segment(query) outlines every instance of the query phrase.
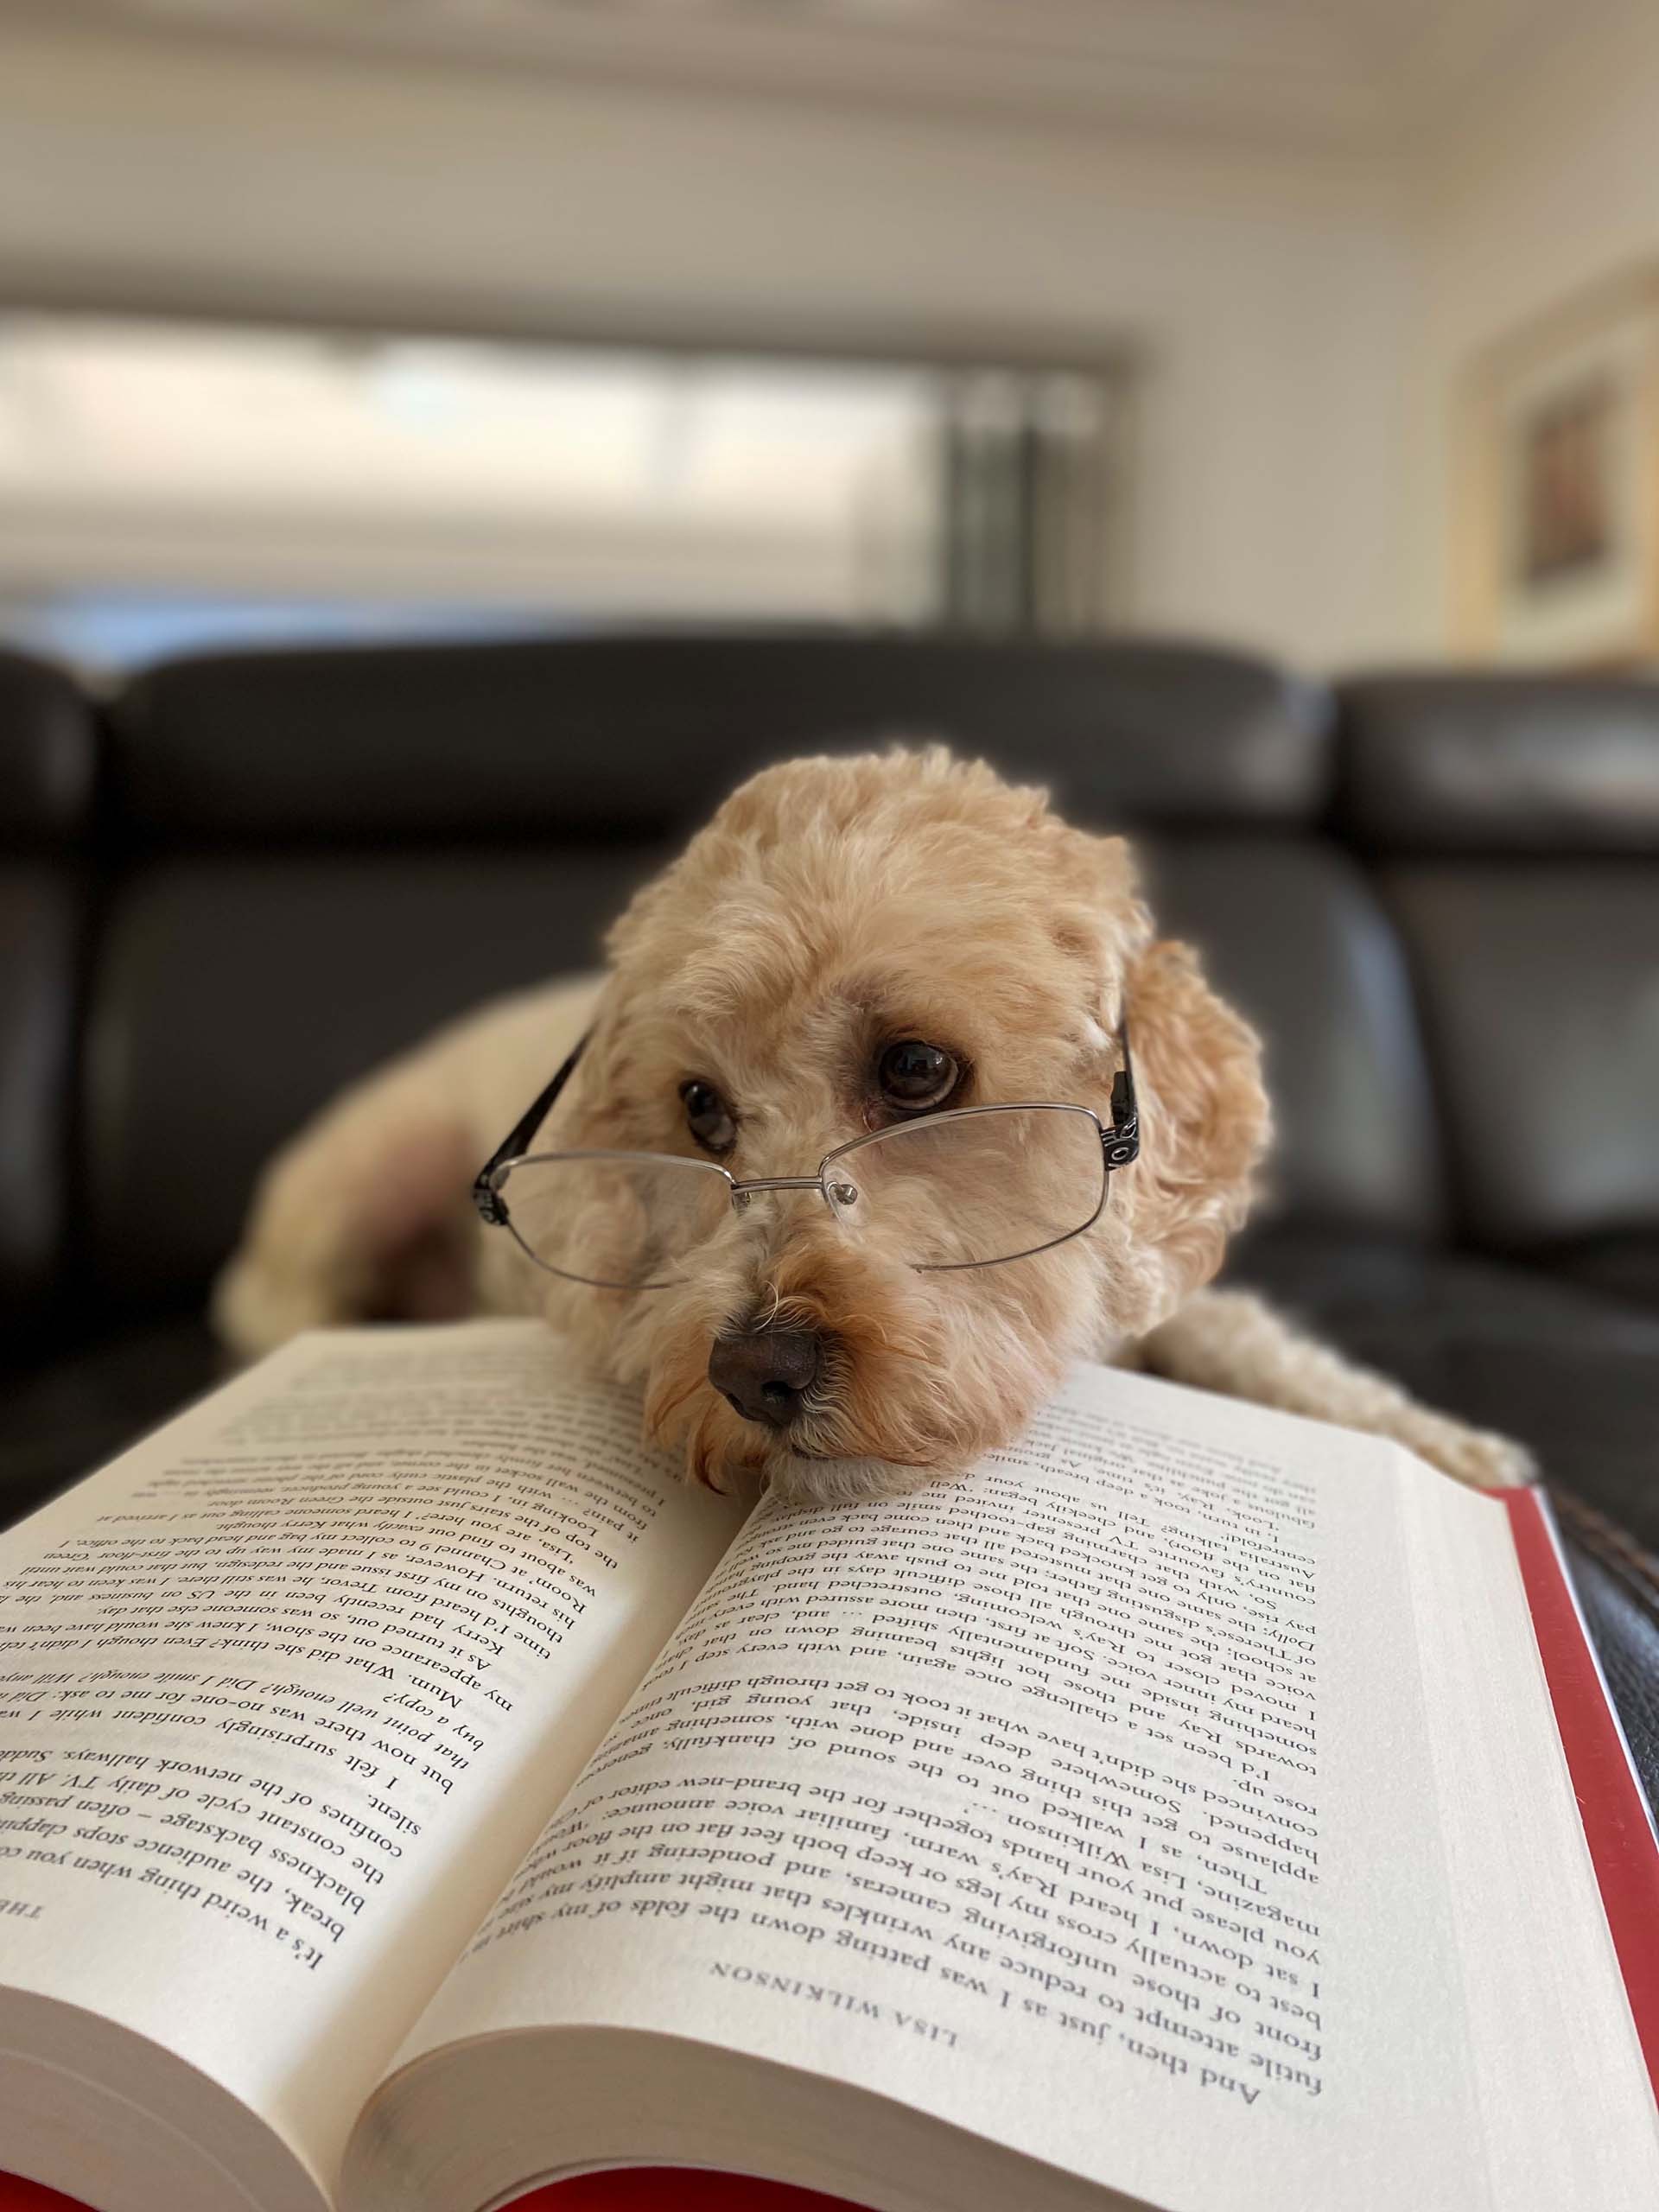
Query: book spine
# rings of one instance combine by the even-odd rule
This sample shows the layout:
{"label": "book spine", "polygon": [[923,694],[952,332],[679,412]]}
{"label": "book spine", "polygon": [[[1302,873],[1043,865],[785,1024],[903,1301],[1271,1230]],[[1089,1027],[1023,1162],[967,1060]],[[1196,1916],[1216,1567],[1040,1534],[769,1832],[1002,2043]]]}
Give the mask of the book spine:
{"label": "book spine", "polygon": [[1553,1512],[1541,1489],[1523,1486],[1497,1493],[1507,1511],[1541,1659],[1601,1898],[1649,2075],[1659,2099],[1659,1837],[1571,1580]]}

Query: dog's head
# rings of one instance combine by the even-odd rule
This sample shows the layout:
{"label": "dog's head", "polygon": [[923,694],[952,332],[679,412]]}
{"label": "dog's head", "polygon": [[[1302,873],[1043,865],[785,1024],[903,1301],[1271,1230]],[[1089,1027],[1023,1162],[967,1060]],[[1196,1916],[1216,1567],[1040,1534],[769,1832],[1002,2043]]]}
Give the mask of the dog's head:
{"label": "dog's head", "polygon": [[[638,895],[611,935],[612,974],[584,1057],[537,1147],[620,1148],[716,1161],[739,1180],[813,1175],[823,1156],[863,1134],[969,1106],[1039,1101],[1088,1106],[1108,1123],[1125,1014],[1132,1025],[1141,1156],[1110,1178],[1106,1203],[1087,1231],[1001,1265],[931,1267],[938,1235],[969,1238],[949,1181],[871,1176],[864,1205],[831,1206],[820,1188],[766,1192],[738,1206],[720,1179],[694,1249],[658,1287],[623,1292],[546,1279],[549,1316],[622,1377],[644,1382],[649,1426],[706,1482],[747,1465],[791,1494],[830,1499],[889,1491],[963,1465],[1017,1433],[1070,1357],[1142,1335],[1212,1274],[1244,1209],[1268,1127],[1255,1036],[1208,988],[1186,947],[1155,939],[1123,840],[1080,833],[1051,813],[1046,798],[938,749],[800,761],[767,770],[740,788],[672,868]],[[1018,1188],[1052,1231],[1083,1220],[1100,1193],[1096,1163],[1070,1142],[1023,1164]],[[1005,1188],[988,1150],[976,1192]],[[848,1189],[861,1182],[864,1154],[849,1160]],[[1020,1223],[984,1234],[1016,1245]]]}

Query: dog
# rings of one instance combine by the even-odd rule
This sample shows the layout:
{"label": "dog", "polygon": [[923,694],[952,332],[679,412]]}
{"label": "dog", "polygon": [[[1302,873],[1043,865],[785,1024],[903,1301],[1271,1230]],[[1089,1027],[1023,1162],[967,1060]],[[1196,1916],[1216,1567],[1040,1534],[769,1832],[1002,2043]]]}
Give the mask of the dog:
{"label": "dog", "polygon": [[373,1318],[540,1313],[589,1366],[642,1390],[646,1431],[705,1484],[751,1470],[791,1498],[835,1503],[894,1493],[961,1470],[1014,1437],[1080,1355],[1392,1437],[1468,1484],[1512,1484],[1531,1471],[1520,1446],[1444,1416],[1306,1337],[1249,1293],[1207,1288],[1253,1198],[1271,1131],[1258,1037],[1211,989],[1192,949],[1157,937],[1126,841],[1069,826],[1046,796],[935,747],[790,761],[747,780],[612,928],[603,978],[550,985],[483,1008],[348,1090],[279,1154],[261,1179],[243,1243],[216,1287],[215,1322],[235,1352],[258,1354],[303,1327]]}

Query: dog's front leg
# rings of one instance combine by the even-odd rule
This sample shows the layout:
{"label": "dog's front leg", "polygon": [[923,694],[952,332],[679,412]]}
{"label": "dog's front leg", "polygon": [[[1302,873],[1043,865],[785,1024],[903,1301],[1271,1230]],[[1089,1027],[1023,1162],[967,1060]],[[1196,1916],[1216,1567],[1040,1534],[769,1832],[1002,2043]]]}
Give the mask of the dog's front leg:
{"label": "dog's front leg", "polygon": [[1526,1482],[1536,1471],[1525,1448],[1497,1433],[1475,1428],[1422,1405],[1389,1378],[1347,1359],[1301,1332],[1252,1293],[1211,1289],[1194,1294],[1173,1317],[1151,1332],[1139,1348],[1141,1365],[1170,1379],[1393,1439],[1461,1481],[1479,1488]]}

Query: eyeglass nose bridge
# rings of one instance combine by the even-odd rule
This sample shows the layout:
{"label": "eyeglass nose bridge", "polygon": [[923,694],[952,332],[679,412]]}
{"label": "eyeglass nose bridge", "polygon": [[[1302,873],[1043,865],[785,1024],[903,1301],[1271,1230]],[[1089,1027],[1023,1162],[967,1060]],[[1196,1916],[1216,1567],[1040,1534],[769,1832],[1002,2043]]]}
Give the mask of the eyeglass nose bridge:
{"label": "eyeglass nose bridge", "polygon": [[808,1176],[757,1178],[741,1181],[733,1180],[730,1193],[734,1210],[741,1213],[747,1208],[753,1194],[771,1191],[817,1191],[829,1204],[829,1196],[822,1174]]}
{"label": "eyeglass nose bridge", "polygon": [[747,1210],[753,1194],[777,1191],[816,1191],[823,1201],[832,1220],[844,1224],[860,1198],[860,1190],[843,1169],[835,1166],[832,1156],[823,1163],[817,1175],[761,1178],[731,1184],[731,1197],[734,1211],[741,1215]]}

